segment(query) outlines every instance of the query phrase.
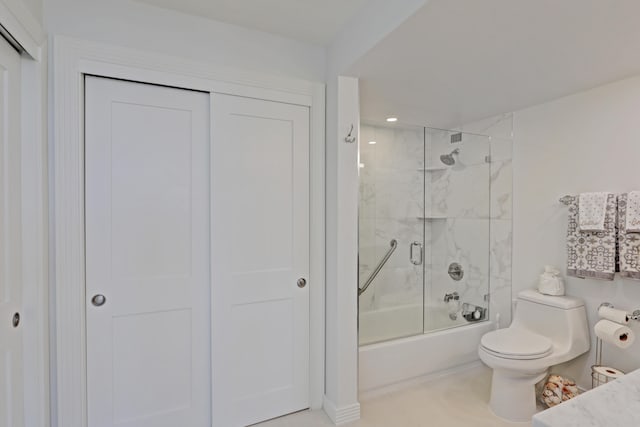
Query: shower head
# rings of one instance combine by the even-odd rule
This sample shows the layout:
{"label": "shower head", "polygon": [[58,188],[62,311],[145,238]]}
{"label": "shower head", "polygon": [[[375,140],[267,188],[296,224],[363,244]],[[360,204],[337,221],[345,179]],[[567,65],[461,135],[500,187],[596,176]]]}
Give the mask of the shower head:
{"label": "shower head", "polygon": [[451,153],[441,155],[440,158],[441,162],[448,166],[450,166],[454,165],[456,160],[455,161],[454,155],[460,154],[459,153],[459,148],[455,148]]}

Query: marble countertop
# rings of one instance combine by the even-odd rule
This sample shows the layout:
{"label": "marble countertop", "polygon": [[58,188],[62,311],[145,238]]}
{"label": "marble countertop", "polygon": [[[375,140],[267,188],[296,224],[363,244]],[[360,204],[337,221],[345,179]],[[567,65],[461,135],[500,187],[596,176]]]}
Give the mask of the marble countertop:
{"label": "marble countertop", "polygon": [[532,427],[630,427],[640,425],[640,368],[612,382],[600,386],[564,403],[534,415],[532,422]]}

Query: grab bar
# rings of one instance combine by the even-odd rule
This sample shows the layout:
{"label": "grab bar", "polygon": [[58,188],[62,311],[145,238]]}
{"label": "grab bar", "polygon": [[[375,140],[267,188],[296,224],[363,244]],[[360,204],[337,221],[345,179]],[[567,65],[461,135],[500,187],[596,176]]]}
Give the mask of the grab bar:
{"label": "grab bar", "polygon": [[366,291],[366,290],[373,281],[384,265],[388,260],[391,256],[395,250],[397,246],[397,240],[393,238],[390,242],[390,248],[387,252],[374,270],[370,275],[363,286],[358,288],[358,294],[359,296]]}

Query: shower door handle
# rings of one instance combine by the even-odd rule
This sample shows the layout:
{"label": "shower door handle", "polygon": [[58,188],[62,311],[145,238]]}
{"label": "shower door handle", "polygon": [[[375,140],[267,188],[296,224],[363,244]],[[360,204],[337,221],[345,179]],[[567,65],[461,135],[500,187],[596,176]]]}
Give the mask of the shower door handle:
{"label": "shower door handle", "polygon": [[[411,263],[415,265],[419,265],[422,264],[423,258],[423,247],[422,243],[415,241],[414,242],[410,244],[410,259]],[[417,256],[416,257],[416,252],[417,252]],[[416,251],[416,249],[420,250]]]}

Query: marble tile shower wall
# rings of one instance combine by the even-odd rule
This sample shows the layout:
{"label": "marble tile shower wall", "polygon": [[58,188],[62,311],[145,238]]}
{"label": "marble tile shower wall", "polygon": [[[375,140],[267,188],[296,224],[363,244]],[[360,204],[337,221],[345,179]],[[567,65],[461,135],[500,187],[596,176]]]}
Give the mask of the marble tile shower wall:
{"label": "marble tile shower wall", "polygon": [[[511,114],[461,126],[460,130],[489,136],[465,134],[461,143],[450,144],[451,132],[427,129],[426,140],[422,128],[406,129],[361,125],[360,176],[360,281],[365,279],[388,248],[390,239],[396,238],[399,243],[398,249],[367,292],[360,299],[360,310],[373,310],[396,305],[425,303],[429,316],[429,307],[444,306],[443,297],[446,292],[459,291],[462,301],[486,307],[485,295],[490,291],[491,313],[493,318],[499,311],[503,327],[509,323],[511,312],[511,169],[512,121]],[[423,268],[409,263],[409,243],[424,240],[426,291],[423,296]],[[440,170],[428,170],[432,167],[442,166],[439,155],[449,153],[455,148],[460,149],[455,166]],[[457,283],[447,273],[448,265],[454,261],[464,265],[465,277]],[[376,145],[367,144],[375,139]]]}
{"label": "marble tile shower wall", "polygon": [[[424,167],[423,132],[421,128],[411,129],[397,129],[362,125],[361,129],[360,152],[359,257],[360,286],[389,248],[391,239],[398,240],[398,247],[365,294],[360,297],[360,309],[365,311],[406,304],[423,304],[422,265],[413,265],[409,259],[410,242],[423,240],[423,224],[417,219],[424,213],[423,175],[419,170]],[[377,144],[368,144],[373,140]]]}

